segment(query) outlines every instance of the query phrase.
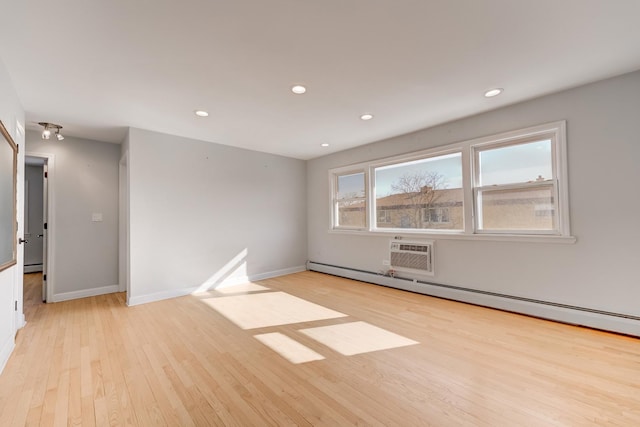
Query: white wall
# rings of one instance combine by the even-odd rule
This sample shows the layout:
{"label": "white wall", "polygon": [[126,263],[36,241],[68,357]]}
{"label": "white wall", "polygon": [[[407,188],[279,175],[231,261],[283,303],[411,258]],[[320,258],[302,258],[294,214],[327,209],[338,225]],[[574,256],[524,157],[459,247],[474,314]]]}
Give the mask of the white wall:
{"label": "white wall", "polygon": [[528,243],[436,239],[436,275],[433,282],[630,315],[640,316],[640,276],[637,270],[639,256],[640,170],[640,71],[630,74],[544,97],[454,122],[309,161],[308,166],[308,257],[312,261],[376,272],[383,269],[382,260],[388,258],[389,237],[327,233],[330,226],[330,196],[328,170],[332,168],[559,120],[567,119],[570,207],[572,234],[578,238],[575,244]]}
{"label": "white wall", "polygon": [[[52,209],[49,219],[49,235],[53,241],[53,268],[49,270],[49,285],[53,287],[53,301],[58,301],[118,291],[118,173],[120,153],[120,145],[67,137],[62,142],[55,139],[44,142],[38,132],[28,131],[26,145],[27,153],[52,154],[55,160],[55,169],[50,171],[50,189],[53,194]],[[95,213],[102,214],[103,222],[93,222],[91,216]]]}
{"label": "white wall", "polygon": [[[23,314],[22,282],[17,279],[22,276],[23,266],[23,255],[22,246],[18,245],[17,264],[0,272],[0,372],[2,371],[14,347],[14,340],[16,329],[22,326],[24,321]],[[11,80],[1,60],[0,61],[0,118],[16,144],[20,147],[18,158],[18,198],[17,202],[18,208],[18,219],[22,216],[24,199],[24,112]],[[23,224],[20,220],[17,235],[22,236]],[[17,311],[14,305],[17,300]]]}
{"label": "white wall", "polygon": [[256,279],[304,269],[306,258],[306,165],[303,161],[137,129],[129,129],[128,163],[130,210],[130,287],[129,304],[135,304],[185,294],[197,288],[205,289],[248,279]]}

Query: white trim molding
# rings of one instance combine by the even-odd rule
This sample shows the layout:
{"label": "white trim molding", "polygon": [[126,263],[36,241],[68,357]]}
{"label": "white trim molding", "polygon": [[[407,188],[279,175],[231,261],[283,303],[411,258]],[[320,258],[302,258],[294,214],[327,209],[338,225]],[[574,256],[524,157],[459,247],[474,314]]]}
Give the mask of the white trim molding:
{"label": "white trim molding", "polygon": [[15,348],[15,340],[12,334],[5,342],[0,350],[0,375],[5,367],[12,353]]}
{"label": "white trim molding", "polygon": [[39,265],[34,265],[24,266],[24,273],[28,273],[41,272],[43,271],[43,265],[41,264],[37,264]]}
{"label": "white trim molding", "polygon": [[197,291],[199,287],[194,287],[175,289],[166,290],[149,294],[138,296],[128,298],[127,304],[129,307],[138,305],[160,301],[168,299],[180,297],[184,296],[189,295]]}
{"label": "white trim molding", "polygon": [[111,285],[107,286],[82,290],[56,294],[52,296],[51,302],[59,302],[82,298],[83,298],[101,295],[119,292],[119,285]]}
{"label": "white trim molding", "polygon": [[297,266],[246,276],[237,276],[228,278],[220,282],[210,284],[206,283],[202,285],[193,287],[167,290],[145,295],[129,297],[127,305],[132,306],[159,301],[189,295],[198,292],[204,292],[209,289],[223,288],[249,282],[257,281],[296,273],[308,270],[305,266]]}

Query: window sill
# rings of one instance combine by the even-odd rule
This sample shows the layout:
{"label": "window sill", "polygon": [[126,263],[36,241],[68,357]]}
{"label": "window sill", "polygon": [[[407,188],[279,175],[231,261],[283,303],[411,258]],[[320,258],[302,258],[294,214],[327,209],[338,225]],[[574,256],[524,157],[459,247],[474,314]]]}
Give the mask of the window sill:
{"label": "window sill", "polygon": [[572,244],[576,243],[577,239],[575,236],[543,235],[526,235],[504,234],[490,234],[486,233],[480,234],[469,234],[457,232],[419,232],[391,230],[389,231],[374,231],[350,229],[330,229],[327,233],[334,234],[359,235],[364,236],[395,237],[422,238],[444,240],[463,240],[486,241],[522,242],[539,243]]}

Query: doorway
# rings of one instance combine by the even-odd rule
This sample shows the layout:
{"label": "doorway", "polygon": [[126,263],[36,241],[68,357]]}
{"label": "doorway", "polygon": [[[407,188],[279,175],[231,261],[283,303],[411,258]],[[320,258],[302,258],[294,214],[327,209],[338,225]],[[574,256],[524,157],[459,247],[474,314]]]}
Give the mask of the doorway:
{"label": "doorway", "polygon": [[24,259],[24,272],[27,273],[43,272],[44,236],[44,199],[44,159],[40,158],[25,158],[25,218],[24,222],[25,226],[24,233],[25,242]]}
{"label": "doorway", "polygon": [[[35,295],[40,295],[41,301],[46,302],[50,293],[48,282],[49,258],[50,250],[49,246],[50,240],[48,234],[49,192],[49,171],[51,156],[45,155],[30,155],[25,155],[25,179],[24,186],[25,190],[24,205],[24,237],[25,241],[24,252],[24,284],[24,294]],[[35,283],[39,283],[39,290],[33,288]],[[26,283],[29,283],[31,287],[27,290]]]}

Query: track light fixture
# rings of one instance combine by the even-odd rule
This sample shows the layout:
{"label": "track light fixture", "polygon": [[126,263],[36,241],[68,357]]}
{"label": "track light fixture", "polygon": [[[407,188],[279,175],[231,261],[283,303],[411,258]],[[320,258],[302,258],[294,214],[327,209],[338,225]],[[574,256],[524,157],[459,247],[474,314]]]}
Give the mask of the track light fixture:
{"label": "track light fixture", "polygon": [[44,128],[42,135],[42,140],[49,140],[51,136],[53,130],[58,141],[62,141],[65,137],[59,132],[63,127],[60,125],[50,123],[46,122],[39,122],[38,124]]}

